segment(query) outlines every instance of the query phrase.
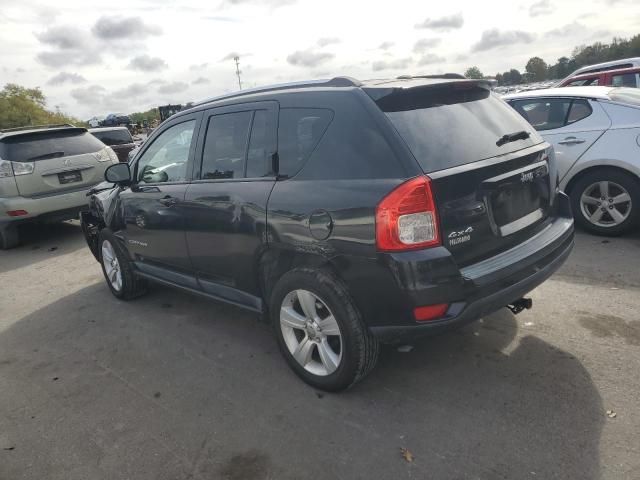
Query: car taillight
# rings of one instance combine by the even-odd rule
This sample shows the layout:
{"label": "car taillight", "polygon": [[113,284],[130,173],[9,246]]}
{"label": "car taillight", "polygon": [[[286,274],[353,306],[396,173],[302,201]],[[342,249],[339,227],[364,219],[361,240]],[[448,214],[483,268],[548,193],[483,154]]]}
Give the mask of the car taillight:
{"label": "car taillight", "polygon": [[35,168],[35,162],[13,162],[4,160],[0,160],[0,178],[5,177],[9,177],[23,175],[32,174]]}
{"label": "car taillight", "polygon": [[113,150],[107,146],[105,148],[93,154],[96,159],[100,162],[110,161],[113,163],[117,163],[117,156]]}
{"label": "car taillight", "polygon": [[376,211],[376,244],[379,251],[402,251],[418,249],[440,245],[440,237],[437,222],[437,215],[435,203],[431,187],[431,180],[426,176],[420,176],[402,184],[386,196],[378,205]]}
{"label": "car taillight", "polygon": [[414,317],[416,321],[421,322],[434,320],[443,317],[446,313],[448,309],[449,305],[447,304],[436,304],[434,305],[422,306],[414,308]]}

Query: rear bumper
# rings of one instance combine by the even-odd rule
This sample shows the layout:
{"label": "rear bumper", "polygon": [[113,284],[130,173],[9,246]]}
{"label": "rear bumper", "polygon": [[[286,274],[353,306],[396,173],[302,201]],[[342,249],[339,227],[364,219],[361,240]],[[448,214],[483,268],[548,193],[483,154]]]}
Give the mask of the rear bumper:
{"label": "rear bumper", "polygon": [[[76,191],[35,198],[24,197],[18,196],[14,197],[0,198],[0,224],[20,222],[31,220],[54,221],[74,218],[78,218],[78,212],[83,209],[88,207],[88,199],[86,195],[89,187]],[[17,210],[25,210],[28,214],[16,217],[11,217],[7,215],[7,211],[14,211]]]}
{"label": "rear bumper", "polygon": [[[378,261],[367,267],[367,288],[359,290],[346,274],[346,281],[350,290],[355,289],[354,299],[360,308],[371,333],[385,342],[397,342],[450,329],[478,319],[516,301],[538,286],[554,273],[568,257],[573,247],[574,240],[573,221],[567,196],[559,194],[558,214],[541,230],[526,241],[493,257],[463,268],[458,268],[447,249],[440,247],[419,251],[396,254],[380,254]],[[443,303],[450,304],[445,317],[425,322],[416,322],[412,314],[415,307]]]}

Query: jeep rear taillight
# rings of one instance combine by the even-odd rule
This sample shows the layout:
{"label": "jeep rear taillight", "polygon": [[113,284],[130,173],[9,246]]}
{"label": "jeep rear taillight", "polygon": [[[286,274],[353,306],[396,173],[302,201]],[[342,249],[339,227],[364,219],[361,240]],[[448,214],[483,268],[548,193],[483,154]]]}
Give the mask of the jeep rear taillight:
{"label": "jeep rear taillight", "polygon": [[431,186],[431,180],[426,176],[420,176],[403,183],[386,196],[378,205],[376,211],[376,244],[379,251],[402,251],[420,249],[440,245],[440,237],[438,229],[436,208]]}

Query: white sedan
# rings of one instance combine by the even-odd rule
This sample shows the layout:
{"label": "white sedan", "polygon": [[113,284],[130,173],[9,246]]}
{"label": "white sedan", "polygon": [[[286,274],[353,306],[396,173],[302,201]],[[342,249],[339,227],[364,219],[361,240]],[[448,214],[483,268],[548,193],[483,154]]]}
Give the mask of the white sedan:
{"label": "white sedan", "polygon": [[589,86],[557,88],[506,95],[502,98],[530,123],[555,149],[561,188],[569,194],[576,222],[590,232],[606,235],[619,235],[635,227],[640,221],[640,89]]}

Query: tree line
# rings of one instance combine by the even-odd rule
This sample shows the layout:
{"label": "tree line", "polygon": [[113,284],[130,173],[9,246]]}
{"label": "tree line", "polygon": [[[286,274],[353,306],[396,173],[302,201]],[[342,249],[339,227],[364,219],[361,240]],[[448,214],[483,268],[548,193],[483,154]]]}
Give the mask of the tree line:
{"label": "tree line", "polygon": [[28,126],[33,125],[56,124],[63,124],[68,123],[76,125],[83,125],[79,120],[58,111],[51,111],[46,108],[46,100],[44,95],[39,88],[27,88],[14,84],[6,84],[0,92],[0,129]]}
{"label": "tree line", "polygon": [[[562,56],[554,63],[548,64],[541,58],[537,56],[530,58],[525,67],[525,71],[521,72],[514,68],[501,73],[496,73],[494,77],[500,85],[514,85],[526,82],[538,82],[546,80],[562,79],[577,69],[584,66],[626,58],[640,56],[640,33],[628,39],[614,37],[611,43],[596,42],[590,45],[583,45],[575,47],[570,57]],[[465,75],[469,78],[486,78],[477,66],[466,69]]]}

